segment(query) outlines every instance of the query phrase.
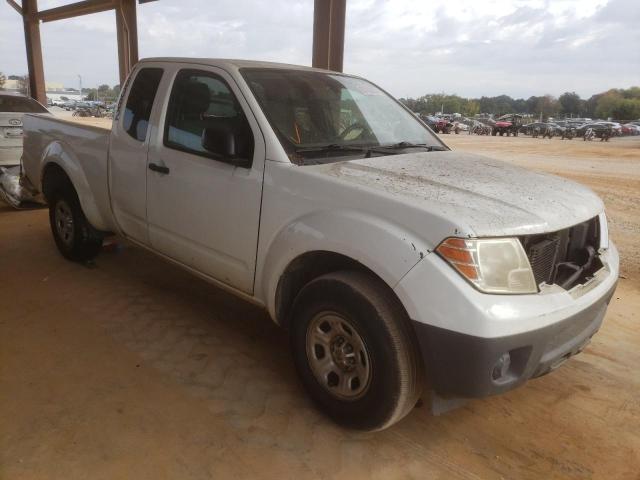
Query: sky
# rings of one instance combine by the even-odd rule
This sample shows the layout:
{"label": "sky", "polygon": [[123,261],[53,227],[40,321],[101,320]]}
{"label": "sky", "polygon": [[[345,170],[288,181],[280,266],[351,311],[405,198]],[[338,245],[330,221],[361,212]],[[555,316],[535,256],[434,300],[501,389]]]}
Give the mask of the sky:
{"label": "sky", "polygon": [[[557,96],[566,91],[575,91],[584,98],[609,89],[640,85],[640,0],[450,0],[443,2],[432,0],[347,0],[344,71],[366,77],[398,97],[414,97],[437,92],[454,93],[467,97],[506,94],[515,97],[550,94]],[[139,51],[141,57],[162,56],[183,56],[257,59],[307,65],[311,64],[313,13],[313,0],[160,0],[138,6]],[[114,12],[105,12],[79,18],[41,24],[41,32],[46,80],[77,88],[79,74],[85,87],[119,83]],[[6,75],[27,73],[21,17],[3,0],[0,4],[0,71]],[[74,0],[39,0],[40,10],[70,3]]]}

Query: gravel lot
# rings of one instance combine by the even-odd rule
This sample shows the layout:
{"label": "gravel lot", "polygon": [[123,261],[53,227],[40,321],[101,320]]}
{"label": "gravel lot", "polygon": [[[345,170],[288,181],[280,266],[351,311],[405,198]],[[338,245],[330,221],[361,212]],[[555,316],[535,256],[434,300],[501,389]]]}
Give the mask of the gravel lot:
{"label": "gravel lot", "polygon": [[431,417],[422,405],[392,429],[374,434],[353,433],[336,427],[315,411],[297,382],[285,338],[263,312],[126,243],[101,255],[92,268],[66,262],[57,254],[49,230],[46,210],[15,211],[0,203],[0,262],[3,279],[0,304],[0,479],[55,479],[356,478],[511,479],[572,478],[640,479],[640,322],[640,140],[615,139],[608,143],[451,135],[443,137],[456,149],[483,153],[531,168],[557,173],[587,184],[605,199],[613,237],[622,252],[622,277],[602,330],[585,352],[566,363],[561,369],[504,396],[469,402],[465,407],[440,417]]}

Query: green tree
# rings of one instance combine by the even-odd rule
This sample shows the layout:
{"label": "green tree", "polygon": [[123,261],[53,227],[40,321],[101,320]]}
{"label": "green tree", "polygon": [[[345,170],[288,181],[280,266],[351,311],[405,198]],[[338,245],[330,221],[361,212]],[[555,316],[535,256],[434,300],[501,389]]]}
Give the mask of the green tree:
{"label": "green tree", "polygon": [[598,97],[595,109],[595,116],[602,118],[614,118],[620,120],[630,120],[640,117],[640,98],[634,98],[635,92],[634,88],[626,90],[611,89]]}
{"label": "green tree", "polygon": [[98,98],[98,90],[94,88],[87,88],[83,90],[84,95],[87,101],[96,101]]}
{"label": "green tree", "polygon": [[472,99],[467,99],[467,101],[463,111],[466,116],[472,117],[479,113],[480,113],[480,105],[479,101]]}
{"label": "green tree", "polygon": [[581,113],[582,101],[580,97],[577,93],[573,92],[565,92],[560,96],[558,100],[560,104],[562,113],[566,115],[570,114],[573,115],[577,115]]}

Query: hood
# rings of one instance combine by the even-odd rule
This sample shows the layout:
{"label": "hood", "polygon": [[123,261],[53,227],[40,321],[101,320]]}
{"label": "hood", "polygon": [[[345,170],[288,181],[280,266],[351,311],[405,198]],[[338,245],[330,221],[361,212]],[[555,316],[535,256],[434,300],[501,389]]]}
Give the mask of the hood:
{"label": "hood", "polygon": [[375,190],[379,194],[391,196],[405,204],[428,212],[454,226],[457,233],[475,236],[521,235],[556,231],[592,218],[600,213],[604,207],[602,201],[589,188],[557,176],[535,172],[482,156],[452,151],[442,152],[425,152],[377,157],[316,166],[317,171],[349,183]]}

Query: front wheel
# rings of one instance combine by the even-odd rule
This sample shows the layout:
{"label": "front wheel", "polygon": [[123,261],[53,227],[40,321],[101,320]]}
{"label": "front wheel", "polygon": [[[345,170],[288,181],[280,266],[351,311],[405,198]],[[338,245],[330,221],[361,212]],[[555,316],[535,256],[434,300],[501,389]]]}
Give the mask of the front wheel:
{"label": "front wheel", "polygon": [[342,271],[321,276],[305,286],[295,300],[290,335],[294,361],[303,385],[320,409],[341,425],[362,430],[381,430],[400,420],[415,406],[423,385],[422,365],[416,340],[404,308],[386,285],[376,277],[358,271]]}
{"label": "front wheel", "polygon": [[48,200],[49,206],[49,216],[51,228],[56,245],[63,256],[70,260],[82,262],[90,260],[96,257],[101,249],[103,238],[88,222],[83,212],[76,194],[72,187],[66,186],[54,191]]}

